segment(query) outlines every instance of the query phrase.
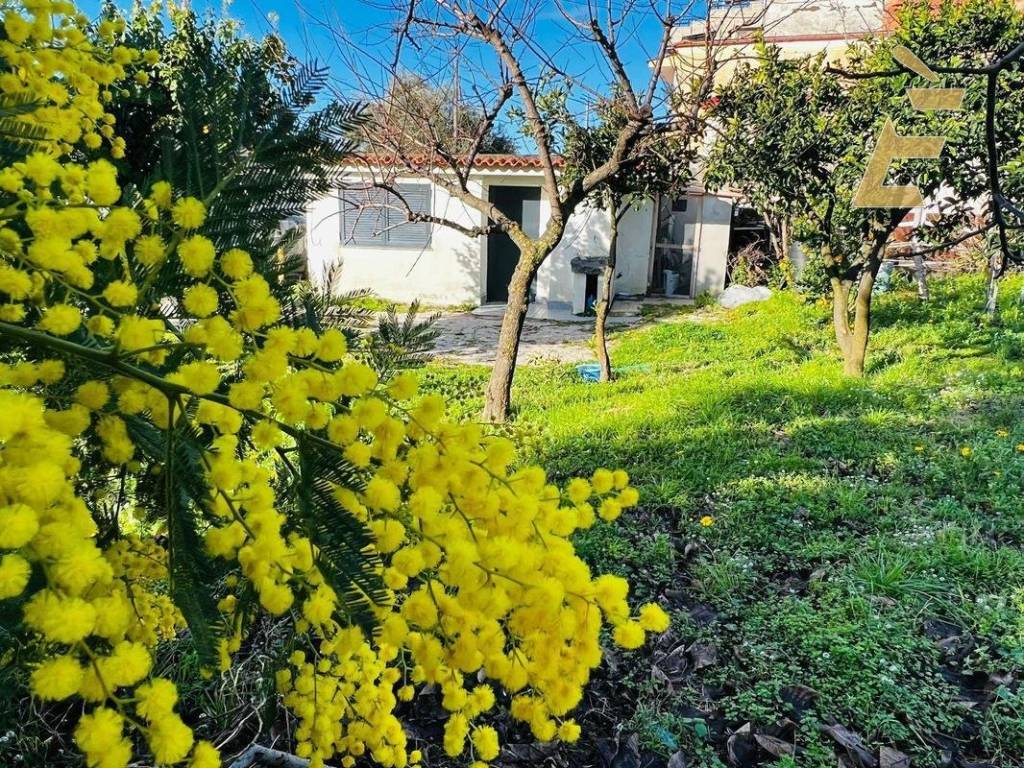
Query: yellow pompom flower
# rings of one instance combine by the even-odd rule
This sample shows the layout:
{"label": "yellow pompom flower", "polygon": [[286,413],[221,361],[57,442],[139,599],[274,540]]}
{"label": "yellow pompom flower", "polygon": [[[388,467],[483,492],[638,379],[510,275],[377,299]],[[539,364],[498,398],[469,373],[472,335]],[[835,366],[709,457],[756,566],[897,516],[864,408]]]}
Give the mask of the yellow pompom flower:
{"label": "yellow pompom flower", "polygon": [[371,530],[375,537],[377,551],[384,553],[393,552],[399,548],[404,540],[406,530],[402,523],[396,520],[384,519],[371,522]]}
{"label": "yellow pompom flower", "polygon": [[221,757],[219,752],[215,746],[210,742],[206,741],[198,741],[195,745],[189,765],[189,768],[221,768]]}
{"label": "yellow pompom flower", "polygon": [[327,330],[321,335],[316,353],[317,358],[325,362],[335,362],[342,359],[347,352],[347,340],[343,333],[338,329],[331,328]]}
{"label": "yellow pompom flower", "polygon": [[596,494],[605,494],[610,492],[614,487],[615,478],[612,472],[606,469],[597,469],[594,473],[591,479],[591,483]]}
{"label": "yellow pompom flower", "polygon": [[27,40],[32,29],[28,22],[21,16],[14,12],[10,11],[4,15],[4,26],[8,39],[15,44],[21,44]]}
{"label": "yellow pompom flower", "polygon": [[43,661],[32,673],[30,680],[30,685],[33,695],[45,700],[63,700],[75,694],[81,684],[84,673],[81,664],[71,655],[60,655]]}
{"label": "yellow pompom flower", "polygon": [[603,610],[607,610],[625,600],[628,594],[629,588],[628,582],[623,578],[612,575],[602,575],[594,582],[595,592],[595,597],[599,605]]}
{"label": "yellow pompom flower", "polygon": [[138,299],[138,290],[136,286],[130,283],[120,280],[115,280],[108,284],[102,294],[109,304],[114,307],[127,307],[135,305]]}
{"label": "yellow pompom flower", "polygon": [[569,744],[575,743],[579,740],[581,733],[581,727],[573,720],[567,720],[560,724],[557,734],[559,740]]}
{"label": "yellow pompom flower", "polygon": [[220,268],[224,275],[232,280],[241,280],[249,277],[253,271],[253,262],[251,257],[246,251],[236,248],[232,248],[225,252],[220,259]]}
{"label": "yellow pompom flower", "polygon": [[621,515],[622,509],[621,505],[616,501],[612,499],[604,499],[601,504],[598,511],[600,517],[607,522],[611,522],[617,519]]}
{"label": "yellow pompom flower", "polygon": [[368,467],[372,459],[372,450],[370,446],[364,443],[360,443],[356,442],[346,447],[343,452],[344,458],[355,467],[362,468]]}
{"label": "yellow pompom flower", "polygon": [[197,284],[186,289],[184,293],[184,306],[187,312],[196,318],[205,318],[216,312],[218,305],[218,295],[215,289],[205,284]]}
{"label": "yellow pompom flower", "polygon": [[34,509],[26,504],[17,503],[0,508],[0,549],[17,549],[28,543],[36,534],[39,528],[38,518]]}
{"label": "yellow pompom flower", "polygon": [[586,480],[582,478],[574,478],[569,483],[567,487],[567,494],[572,502],[577,505],[584,503],[592,496],[592,489],[590,483]]}
{"label": "yellow pompom flower", "polygon": [[50,590],[43,590],[35,594],[25,607],[23,615],[27,624],[52,642],[71,644],[81,640],[89,635],[95,626],[96,614],[94,607],[83,599],[75,597],[63,597]]}
{"label": "yellow pompom flower", "polygon": [[120,198],[121,192],[116,180],[116,168],[109,162],[101,159],[90,164],[86,173],[85,184],[86,190],[89,196],[97,205],[108,206],[115,204]]}
{"label": "yellow pompom flower", "polygon": [[173,196],[173,190],[170,184],[165,181],[158,181],[151,186],[150,195],[155,204],[162,209],[167,209],[171,207]]}
{"label": "yellow pompom flower", "polygon": [[171,212],[172,219],[175,224],[185,230],[193,230],[201,227],[206,218],[207,212],[203,202],[193,197],[183,197],[173,205]]}
{"label": "yellow pompom flower", "polygon": [[6,293],[11,299],[23,299],[27,297],[32,289],[32,282],[28,273],[5,264],[0,264],[0,292]]}
{"label": "yellow pompom flower", "polygon": [[151,726],[147,734],[147,738],[149,746],[157,763],[163,765],[171,765],[183,761],[189,753],[194,742],[193,731],[175,714],[167,714],[151,722]]}
{"label": "yellow pompom flower", "polygon": [[0,599],[8,599],[22,594],[27,586],[31,573],[31,567],[25,559],[17,555],[8,554],[0,558]]}
{"label": "yellow pompom flower", "polygon": [[160,236],[156,235],[145,235],[134,241],[134,256],[141,264],[147,267],[153,267],[159,264],[165,259],[166,253],[166,244]]}
{"label": "yellow pompom flower", "polygon": [[185,272],[194,277],[203,277],[208,273],[214,262],[215,256],[215,249],[213,243],[206,237],[199,235],[195,235],[181,242],[178,247],[177,252]]}
{"label": "yellow pompom flower", "polygon": [[116,645],[108,659],[110,672],[110,682],[117,686],[128,686],[133,685],[147,676],[152,666],[152,659],[145,646],[136,642],[124,641]]}
{"label": "yellow pompom flower", "polygon": [[151,680],[137,688],[135,692],[137,715],[150,722],[159,720],[171,713],[178,699],[178,693],[174,683],[169,680],[157,677]]}
{"label": "yellow pompom flower", "polygon": [[399,401],[410,400],[417,395],[419,385],[417,375],[411,372],[405,371],[395,376],[388,386],[388,392],[394,399]]}
{"label": "yellow pompom flower", "polygon": [[110,391],[108,386],[104,382],[92,380],[84,383],[77,388],[75,394],[75,401],[80,404],[91,410],[97,410],[103,407],[110,399]]}
{"label": "yellow pompom flower", "polygon": [[[136,212],[128,208],[114,208],[103,221],[100,230],[100,236],[105,244],[109,241],[115,250],[121,250],[127,241],[132,240],[142,232],[142,221]],[[108,258],[112,257],[113,253],[107,253]]]}
{"label": "yellow pompom flower", "polygon": [[230,385],[228,392],[229,401],[233,407],[243,410],[254,410],[258,408],[264,396],[264,387],[260,382],[246,381],[241,381]]}
{"label": "yellow pompom flower", "polygon": [[359,425],[356,420],[351,416],[346,414],[334,417],[329,423],[327,427],[327,433],[330,440],[339,445],[348,445],[352,443],[357,439],[359,432]]}
{"label": "yellow pompom flower", "polygon": [[47,308],[38,324],[38,328],[42,330],[58,336],[68,336],[80,327],[82,320],[80,311],[75,307],[65,304],[56,304]]}
{"label": "yellow pompom flower", "polygon": [[194,393],[202,395],[214,392],[220,384],[220,371],[216,364],[204,361],[197,361],[184,364],[173,374],[168,378],[182,384]]}
{"label": "yellow pompom flower", "polygon": [[294,594],[287,586],[270,581],[264,581],[258,588],[260,603],[270,614],[277,616],[284,614],[294,603]]}
{"label": "yellow pompom flower", "polygon": [[648,603],[641,607],[639,613],[638,622],[643,629],[650,632],[661,633],[668,629],[670,625],[670,618],[666,612],[658,605],[653,603]]}
{"label": "yellow pompom flower", "polygon": [[113,709],[102,707],[82,716],[75,730],[75,741],[85,754],[90,764],[107,766],[108,754],[118,751],[123,739],[123,717]]}
{"label": "yellow pompom flower", "polygon": [[38,186],[48,186],[56,180],[61,172],[61,166],[53,157],[44,152],[35,152],[26,158],[19,168],[24,177],[32,181]]}
{"label": "yellow pompom flower", "polygon": [[624,487],[620,492],[616,500],[619,505],[623,508],[630,508],[636,506],[639,500],[639,491],[633,487]]}
{"label": "yellow pompom flower", "polygon": [[116,331],[119,346],[126,351],[133,351],[151,347],[159,343],[165,332],[164,324],[158,320],[132,316],[126,316],[121,318]]}
{"label": "yellow pompom flower", "polygon": [[405,685],[398,689],[396,695],[399,700],[405,702],[412,701],[415,695],[415,688],[410,685]]}
{"label": "yellow pompom flower", "polygon": [[497,733],[493,727],[489,726],[482,726],[474,730],[472,736],[472,741],[477,753],[482,760],[489,761],[494,759],[498,756],[500,749],[499,742]]}
{"label": "yellow pompom flower", "polygon": [[645,638],[645,633],[643,628],[638,622],[632,621],[626,621],[615,628],[613,634],[613,638],[616,644],[625,649],[635,649],[643,645]]}

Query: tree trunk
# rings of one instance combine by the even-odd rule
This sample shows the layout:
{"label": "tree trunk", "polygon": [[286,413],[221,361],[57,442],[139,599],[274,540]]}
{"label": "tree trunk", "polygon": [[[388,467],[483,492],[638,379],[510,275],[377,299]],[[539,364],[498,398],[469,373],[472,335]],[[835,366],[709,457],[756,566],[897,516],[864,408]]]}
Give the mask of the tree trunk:
{"label": "tree trunk", "polygon": [[918,251],[913,254],[914,267],[918,290],[918,296],[921,301],[929,301],[929,292],[927,282],[927,275],[923,255]]}
{"label": "tree trunk", "polygon": [[[873,292],[877,276],[886,254],[886,245],[893,231],[906,215],[906,209],[896,209],[890,213],[888,220],[876,221],[871,228],[861,250],[861,266],[859,270],[833,254],[831,249],[822,251],[830,275],[833,294],[833,319],[837,339],[844,361],[844,374],[855,377],[863,377],[865,370],[866,354],[870,336]],[[850,322],[850,297],[856,281],[854,300],[852,329]]]}
{"label": "tree trunk", "polygon": [[610,211],[611,215],[609,249],[606,266],[603,271],[602,280],[602,295],[596,306],[595,335],[595,343],[600,373],[600,382],[609,382],[612,378],[611,362],[607,347],[606,325],[608,316],[613,299],[612,293],[617,259],[617,246],[619,234],[619,224],[622,214],[619,210],[617,204],[612,204]]}
{"label": "tree trunk", "polygon": [[496,358],[485,393],[483,420],[495,423],[505,422],[508,417],[511,400],[511,390],[516,364],[521,334],[527,312],[529,288],[538,267],[547,253],[539,258],[537,252],[523,251],[508,286],[508,298],[497,343]]}
{"label": "tree trunk", "polygon": [[844,362],[844,371],[847,375],[855,377],[863,377],[865,370],[866,355],[871,329],[871,315],[873,292],[875,281],[881,261],[879,260],[866,265],[860,276],[855,302],[854,317],[854,325],[848,353]]}
{"label": "tree trunk", "polygon": [[863,377],[865,370],[866,354],[870,337],[873,290],[881,263],[881,259],[874,259],[863,268],[857,281],[851,328],[850,300],[855,284],[851,279],[832,278],[831,282],[833,295],[833,320],[836,337],[844,363],[844,374],[853,377]]}
{"label": "tree trunk", "polygon": [[785,256],[784,235],[783,225],[780,220],[768,214],[763,214],[762,217],[769,235],[769,245],[776,263],[780,263]]}
{"label": "tree trunk", "polygon": [[991,320],[996,320],[998,313],[998,290],[999,286],[998,277],[1001,264],[999,251],[994,246],[989,260],[988,271],[988,281],[986,293],[985,312]]}
{"label": "tree trunk", "polygon": [[841,353],[845,362],[850,355],[852,333],[849,322],[849,299],[852,288],[852,281],[832,277],[831,282],[833,301],[833,323],[837,341]]}
{"label": "tree trunk", "polygon": [[789,217],[783,217],[781,224],[781,234],[782,256],[780,263],[785,265],[784,276],[786,283],[786,287],[791,291],[797,291],[797,281],[796,268],[791,259],[792,243],[789,220]]}

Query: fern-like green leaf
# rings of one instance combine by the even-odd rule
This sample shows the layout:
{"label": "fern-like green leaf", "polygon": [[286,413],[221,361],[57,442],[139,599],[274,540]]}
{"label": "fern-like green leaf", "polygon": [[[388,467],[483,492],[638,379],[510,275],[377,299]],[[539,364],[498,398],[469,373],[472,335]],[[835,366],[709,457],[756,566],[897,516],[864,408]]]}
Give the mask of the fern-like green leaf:
{"label": "fern-like green leaf", "polygon": [[162,431],[140,418],[132,417],[126,421],[129,435],[139,450],[155,463],[163,465],[160,479],[168,538],[170,589],[171,597],[187,622],[201,665],[215,668],[218,658],[218,643],[224,632],[223,621],[217,606],[216,596],[222,574],[214,560],[207,555],[200,529],[202,518],[201,512],[208,493],[203,481],[204,471],[201,458],[203,449],[201,435],[186,424],[187,420],[183,419],[170,431]]}
{"label": "fern-like green leaf", "polygon": [[386,591],[379,575],[380,560],[370,549],[371,538],[365,527],[340,505],[334,495],[334,488],[339,485],[350,488],[358,487],[359,480],[355,472],[337,453],[315,445],[311,440],[299,439],[299,471],[295,478],[296,507],[306,535],[318,549],[317,563],[327,582],[337,594],[344,611],[341,621],[357,625],[369,633],[375,630],[376,621],[371,608],[384,602]]}

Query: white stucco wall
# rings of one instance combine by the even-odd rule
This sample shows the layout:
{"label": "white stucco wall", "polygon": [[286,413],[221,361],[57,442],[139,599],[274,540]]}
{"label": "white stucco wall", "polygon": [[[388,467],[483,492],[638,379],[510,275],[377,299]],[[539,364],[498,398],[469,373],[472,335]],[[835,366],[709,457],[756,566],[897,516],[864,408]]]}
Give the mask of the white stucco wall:
{"label": "white stucco wall", "polygon": [[[476,304],[482,301],[483,270],[480,239],[470,238],[451,228],[434,226],[428,248],[366,247],[341,243],[338,196],[330,196],[314,202],[307,210],[307,249],[310,277],[319,281],[327,267],[341,260],[342,265],[339,289],[345,290],[369,289],[382,298],[403,302],[419,299],[427,303],[451,305],[469,303]],[[434,214],[467,226],[476,226],[482,216],[435,186],[431,203]],[[480,190],[479,182],[472,182],[471,189],[477,194]]]}
{"label": "white stucco wall", "polygon": [[[579,256],[607,256],[610,239],[610,219],[607,211],[584,205],[569,219],[563,239],[541,268],[537,278],[537,298],[554,304],[569,305],[573,304],[573,275],[570,261]],[[620,223],[615,290],[619,294],[641,294],[646,292],[649,262],[652,244],[654,205],[649,202],[627,212]],[[542,214],[549,215],[549,210],[542,207]]]}

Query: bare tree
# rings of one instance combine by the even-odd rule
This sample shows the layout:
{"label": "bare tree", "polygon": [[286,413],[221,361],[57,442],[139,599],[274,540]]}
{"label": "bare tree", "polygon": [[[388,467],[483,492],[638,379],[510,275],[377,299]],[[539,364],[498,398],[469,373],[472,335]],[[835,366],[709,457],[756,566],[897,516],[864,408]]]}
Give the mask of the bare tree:
{"label": "bare tree", "polygon": [[[449,80],[457,63],[460,97],[473,103],[478,115],[474,134],[454,145],[428,121],[416,121],[421,130],[398,135],[392,128],[407,121],[391,119],[387,130],[370,120],[364,128],[360,172],[367,184],[388,192],[393,204],[404,208],[407,221],[447,226],[471,238],[504,231],[520,251],[508,288],[508,299],[486,396],[484,419],[503,422],[507,417],[520,337],[528,307],[530,286],[540,267],[561,241],[572,212],[623,171],[635,147],[653,134],[665,131],[696,143],[703,137],[703,112],[721,62],[719,54],[735,29],[757,21],[771,2],[763,2],[756,11],[742,11],[699,0],[556,0],[554,6],[541,0],[386,0],[395,20],[387,46],[359,46],[329,25],[351,67],[362,80],[358,86],[371,95],[413,71],[425,81]],[[517,117],[543,176],[542,192],[550,213],[539,234],[533,235],[493,203],[471,177],[493,129],[512,115]],[[549,111],[546,96],[554,79],[571,84],[571,105],[581,120],[598,103],[614,102],[616,111],[625,116],[603,161],[585,174],[562,179],[561,126]],[[396,182],[411,175],[428,180],[475,215],[471,220],[425,212],[408,205]],[[688,22],[703,33],[703,52],[681,64],[672,58],[680,24]],[[622,49],[647,42],[649,68],[641,84],[630,77]],[[538,24],[550,22],[559,37],[538,42]],[[663,69],[673,59],[675,91],[663,87]],[[402,109],[402,101],[394,100],[390,109]]]}

